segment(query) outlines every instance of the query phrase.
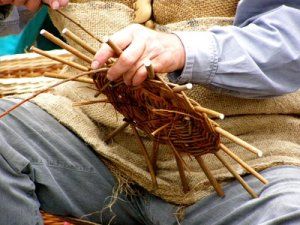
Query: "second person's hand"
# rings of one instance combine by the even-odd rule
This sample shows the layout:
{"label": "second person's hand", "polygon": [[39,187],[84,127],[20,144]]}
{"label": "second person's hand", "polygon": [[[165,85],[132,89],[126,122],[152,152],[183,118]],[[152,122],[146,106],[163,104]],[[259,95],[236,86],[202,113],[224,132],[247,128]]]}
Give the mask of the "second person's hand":
{"label": "second person's hand", "polygon": [[31,11],[35,11],[39,9],[43,2],[47,4],[53,9],[59,9],[59,8],[67,6],[67,5],[69,1],[67,0],[43,0],[45,1],[39,0],[0,0],[0,5],[9,5],[9,4],[13,5],[20,6],[24,5],[26,7]]}

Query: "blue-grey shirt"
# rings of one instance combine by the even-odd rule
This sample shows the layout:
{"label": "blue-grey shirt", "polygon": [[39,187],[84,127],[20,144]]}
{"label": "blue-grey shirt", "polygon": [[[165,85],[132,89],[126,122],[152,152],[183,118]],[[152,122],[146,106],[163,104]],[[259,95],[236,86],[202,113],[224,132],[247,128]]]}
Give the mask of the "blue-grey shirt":
{"label": "blue-grey shirt", "polygon": [[220,92],[245,98],[263,98],[282,95],[287,93],[294,92],[300,88],[300,0],[241,0],[238,6],[234,24],[233,26],[221,27],[217,27],[205,32],[176,32],[185,47],[186,53],[186,62],[183,71],[174,73],[169,76],[173,82],[182,83],[190,82],[197,83],[208,86]]}

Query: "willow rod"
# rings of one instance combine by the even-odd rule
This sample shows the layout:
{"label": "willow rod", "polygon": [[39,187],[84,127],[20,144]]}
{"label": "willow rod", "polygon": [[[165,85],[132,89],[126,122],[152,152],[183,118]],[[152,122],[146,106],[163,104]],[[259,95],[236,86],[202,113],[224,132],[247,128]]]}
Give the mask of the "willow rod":
{"label": "willow rod", "polygon": [[[68,75],[63,74],[59,74],[51,72],[46,72],[43,74],[45,77],[49,77],[59,79],[67,79],[71,77]],[[84,83],[93,84],[94,84],[94,83],[93,79],[89,78],[81,77],[73,80],[76,81]]]}
{"label": "willow rod", "polygon": [[253,190],[243,179],[230,165],[230,164],[226,162],[222,155],[221,156],[220,152],[215,152],[214,154],[222,163],[228,170],[240,183],[247,191],[253,198],[257,198],[258,197],[256,193]]}
{"label": "willow rod", "polygon": [[43,29],[40,32],[40,34],[55,44],[68,51],[74,55],[88,63],[92,64],[93,59],[85,55],[73,47],[67,44],[58,38],[54,36],[54,35]]}
{"label": "willow rod", "polygon": [[80,24],[64,13],[60,10],[56,10],[56,12],[57,12],[70,21],[76,25],[90,36],[94,39],[101,43],[103,43],[103,41],[101,40],[89,31],[86,29]]}
{"label": "willow rod", "polygon": [[79,45],[84,49],[90,53],[94,55],[98,52],[90,46],[80,38],[72,32],[66,28],[65,27],[62,31],[62,34],[67,37],[69,38]]}
{"label": "willow rod", "polygon": [[210,109],[205,108],[201,106],[197,106],[193,108],[198,112],[203,113],[204,113],[214,116],[215,116],[223,120],[225,117],[225,115],[223,114]]}
{"label": "willow rod", "polygon": [[38,54],[46,57],[51,59],[55,61],[57,61],[70,66],[79,70],[84,71],[89,71],[90,69],[88,67],[80,65],[80,64],[74,62],[68,61],[60,57],[52,55],[47,52],[37,48],[33,46],[29,49],[32,51]]}
{"label": "willow rod", "polygon": [[130,125],[134,133],[138,140],[139,145],[140,143],[142,154],[143,154],[148,168],[151,176],[153,187],[155,190],[158,186],[154,169],[153,168],[152,164],[145,146],[135,126],[131,124]]}
{"label": "willow rod", "polygon": [[218,133],[232,141],[241,146],[247,150],[251,151],[252,153],[256,154],[260,157],[262,157],[263,154],[262,151],[251,145],[237,137],[225,130],[219,127],[215,127],[216,132],[218,132]]}
{"label": "willow rod", "polygon": [[179,85],[174,87],[173,90],[173,91],[177,93],[178,92],[186,91],[187,90],[191,90],[193,87],[194,86],[190,83],[188,83],[184,85]]}
{"label": "willow rod", "polygon": [[153,66],[151,60],[145,60],[144,62],[144,66],[145,66],[148,73],[148,77],[149,79],[153,79],[155,78],[155,74]]}
{"label": "willow rod", "polygon": [[153,142],[152,155],[151,159],[151,163],[153,167],[153,169],[156,175],[157,167],[157,160],[158,156],[159,146],[160,145],[158,141],[154,140]]}
{"label": "willow rod", "polygon": [[184,194],[185,193],[189,192],[190,189],[189,188],[188,182],[185,174],[182,161],[179,157],[175,152],[177,150],[173,151],[176,161],[180,177],[183,189]]}
{"label": "willow rod", "polygon": [[237,162],[244,168],[258,179],[263,183],[266,184],[268,184],[268,180],[266,180],[263,176],[258,173],[251,167],[241,159],[228,148],[223,144],[220,144],[220,149],[222,150],[227,154],[233,159]]}
{"label": "willow rod", "polygon": [[76,107],[88,105],[100,103],[109,103],[109,100],[107,99],[103,99],[99,100],[94,100],[88,101],[76,102],[72,104],[72,105]]}
{"label": "willow rod", "polygon": [[212,185],[219,196],[222,197],[225,195],[223,190],[221,186],[214,177],[210,170],[209,169],[200,155],[195,157],[198,163],[207,177],[211,184]]}
{"label": "willow rod", "polygon": [[34,94],[28,98],[15,105],[0,115],[0,119],[7,115],[11,112],[19,107],[25,103],[36,97],[41,94],[48,91],[49,89],[53,88],[62,84],[76,79],[82,76],[88,75],[91,74],[100,72],[104,72],[108,71],[108,68],[103,68],[99,69],[87,72],[81,73],[75,76],[69,78],[65,80],[59,82],[50,86],[49,87],[39,91]]}
{"label": "willow rod", "polygon": [[108,143],[106,142],[108,142],[119,133],[129,126],[130,124],[128,122],[124,122],[124,124],[117,128],[109,134],[107,136],[104,140],[104,142]]}

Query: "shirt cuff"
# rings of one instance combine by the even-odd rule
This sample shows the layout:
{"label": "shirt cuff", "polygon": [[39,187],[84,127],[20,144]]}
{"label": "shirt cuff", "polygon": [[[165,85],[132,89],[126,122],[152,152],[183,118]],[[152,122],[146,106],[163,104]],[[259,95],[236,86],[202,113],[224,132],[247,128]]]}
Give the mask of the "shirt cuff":
{"label": "shirt cuff", "polygon": [[171,82],[182,84],[187,82],[205,84],[210,84],[217,71],[218,64],[217,45],[212,33],[208,31],[209,32],[172,32],[178,36],[182,43],[185,49],[186,57],[185,65],[183,71],[176,71],[169,74],[169,78]]}
{"label": "shirt cuff", "polygon": [[8,16],[9,18],[10,13],[12,12],[13,6],[11,5],[2,5],[4,6],[0,6],[0,21],[2,21],[6,19]]}

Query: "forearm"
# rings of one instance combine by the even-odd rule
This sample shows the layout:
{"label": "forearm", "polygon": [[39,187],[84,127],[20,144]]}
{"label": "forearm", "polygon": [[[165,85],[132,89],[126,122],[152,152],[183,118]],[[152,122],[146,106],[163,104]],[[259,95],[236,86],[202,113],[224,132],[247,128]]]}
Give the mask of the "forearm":
{"label": "forearm", "polygon": [[20,33],[34,14],[33,12],[30,12],[23,7],[18,8],[14,6],[10,5],[5,5],[7,6],[0,6],[0,36],[4,36],[7,35]]}
{"label": "forearm", "polygon": [[254,17],[241,26],[233,26],[216,28],[206,32],[177,33],[186,48],[186,64],[182,74],[171,77],[173,81],[181,83],[186,82],[192,82],[206,85],[217,88],[221,91],[229,94],[247,98],[260,98],[276,96],[295,91],[300,88],[300,81],[298,73],[300,69],[300,39],[299,41],[300,31],[296,22],[300,20],[300,11],[294,8],[284,6],[259,16]]}

